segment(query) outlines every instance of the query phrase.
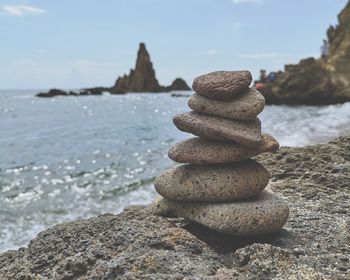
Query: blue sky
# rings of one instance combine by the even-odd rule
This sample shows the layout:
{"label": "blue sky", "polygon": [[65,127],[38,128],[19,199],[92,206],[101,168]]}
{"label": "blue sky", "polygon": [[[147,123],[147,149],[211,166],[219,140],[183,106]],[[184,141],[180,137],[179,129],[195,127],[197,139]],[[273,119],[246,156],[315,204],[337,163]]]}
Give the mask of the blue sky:
{"label": "blue sky", "polygon": [[329,24],[337,24],[337,15],[348,0],[58,0],[26,0],[20,1],[0,0],[0,88],[7,89],[77,88],[91,86],[111,86],[117,77],[134,66],[139,41],[145,42],[155,67],[158,79],[161,84],[168,85],[176,77],[183,77],[190,84],[196,75],[217,70],[249,69],[257,77],[259,69],[263,68],[269,71],[283,69],[284,64],[297,62],[302,58],[309,56],[319,56],[319,49]]}

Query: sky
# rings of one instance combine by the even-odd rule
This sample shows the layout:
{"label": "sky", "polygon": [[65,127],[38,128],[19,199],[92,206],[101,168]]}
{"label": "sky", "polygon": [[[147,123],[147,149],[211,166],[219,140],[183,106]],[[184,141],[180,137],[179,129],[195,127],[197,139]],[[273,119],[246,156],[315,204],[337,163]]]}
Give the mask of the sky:
{"label": "sky", "polygon": [[134,66],[139,42],[145,42],[155,68],[157,77],[161,84],[169,85],[175,77],[183,77],[190,85],[195,76],[218,70],[234,70],[249,69],[253,74],[254,78],[258,78],[259,69],[270,71],[283,70],[285,64],[296,63],[301,59],[310,56],[319,57],[320,47],[329,25],[337,23],[337,15],[348,0],[55,0],[0,0],[0,89],[21,89],[78,88],[96,86],[112,86],[118,76],[128,72]]}

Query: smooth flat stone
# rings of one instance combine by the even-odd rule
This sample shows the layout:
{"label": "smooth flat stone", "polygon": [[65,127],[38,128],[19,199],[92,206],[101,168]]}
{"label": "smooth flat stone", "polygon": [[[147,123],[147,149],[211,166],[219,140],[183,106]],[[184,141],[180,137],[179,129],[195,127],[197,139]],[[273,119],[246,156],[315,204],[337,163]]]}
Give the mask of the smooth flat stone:
{"label": "smooth flat stone", "polygon": [[219,100],[228,99],[232,98],[245,91],[250,85],[252,81],[252,76],[250,72],[245,70],[246,71],[218,71],[199,76],[194,79],[192,87],[194,91],[203,96],[210,98]]}
{"label": "smooth flat stone", "polygon": [[213,230],[225,233],[237,235],[255,235],[271,233],[280,230],[286,222],[289,215],[289,209],[287,204],[280,198],[276,195],[266,191],[262,191],[258,197],[245,201],[240,202],[222,203],[194,202],[183,202],[173,201],[160,197],[152,204],[151,211],[157,215],[177,217],[183,217],[207,227]]}
{"label": "smooth flat stone", "polygon": [[177,115],[172,119],[177,128],[182,131],[191,133],[205,139],[225,141],[232,141],[244,145],[252,147],[258,147],[261,143],[262,139],[261,134],[261,124],[259,119],[244,121],[238,121],[230,119],[226,119],[221,117],[211,116],[193,111]]}
{"label": "smooth flat stone", "polygon": [[184,163],[188,163],[200,165],[241,161],[266,152],[274,152],[278,150],[279,144],[275,138],[267,134],[263,134],[261,143],[256,149],[231,142],[222,142],[202,139],[200,138],[192,138],[178,143],[171,147],[168,153],[169,158],[177,162]]}
{"label": "smooth flat stone", "polygon": [[204,113],[221,117],[239,120],[248,120],[255,119],[259,113],[263,111],[265,104],[265,98],[260,92],[253,88],[249,88],[247,92],[238,96],[237,98],[228,100],[215,100],[207,98],[198,94],[191,96],[188,102],[188,106],[194,111]]}
{"label": "smooth flat stone", "polygon": [[270,178],[269,172],[260,164],[253,160],[249,159],[238,163],[221,164],[201,166],[188,164],[178,166],[167,170],[156,178],[154,183],[156,191],[162,196],[170,200],[187,201],[207,201],[213,202],[232,201],[245,199],[258,195],[267,185]]}

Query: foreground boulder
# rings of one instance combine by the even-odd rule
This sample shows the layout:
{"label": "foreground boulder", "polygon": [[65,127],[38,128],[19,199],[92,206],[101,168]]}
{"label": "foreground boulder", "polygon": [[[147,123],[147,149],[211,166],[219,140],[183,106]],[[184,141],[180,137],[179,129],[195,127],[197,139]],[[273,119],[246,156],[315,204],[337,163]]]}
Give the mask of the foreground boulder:
{"label": "foreground boulder", "polygon": [[181,218],[166,218],[150,215],[147,209],[135,208],[129,209],[118,215],[108,214],[89,219],[61,224],[40,233],[28,246],[17,251],[9,251],[0,255],[0,279],[167,279],[257,279],[350,279],[350,273],[350,137],[343,137],[329,143],[301,148],[289,148],[283,147],[275,154],[262,154],[257,159],[271,172],[272,178],[269,188],[283,195],[291,210],[289,219],[283,230],[275,234],[258,237],[235,237],[210,231],[205,228],[188,222]]}

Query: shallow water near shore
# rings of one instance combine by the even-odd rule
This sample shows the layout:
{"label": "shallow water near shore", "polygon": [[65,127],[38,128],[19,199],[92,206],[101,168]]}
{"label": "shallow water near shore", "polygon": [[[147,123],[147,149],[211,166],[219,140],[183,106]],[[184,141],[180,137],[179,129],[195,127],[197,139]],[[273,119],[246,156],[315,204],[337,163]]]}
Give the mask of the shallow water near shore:
{"label": "shallow water near shore", "polygon": [[[152,186],[153,178],[164,169],[174,164],[167,156],[167,150],[174,142],[191,136],[177,130],[172,123],[172,117],[178,113],[188,111],[187,99],[172,97],[170,93],[158,94],[132,94],[117,96],[68,97],[41,99],[34,96],[37,91],[0,91],[0,252],[26,245],[41,230],[60,222],[89,217],[108,212],[117,213],[130,204],[149,204],[155,196]],[[350,103],[318,107],[306,106],[267,106],[260,116],[264,131],[275,136],[283,146],[300,146],[324,142],[350,133]]]}

